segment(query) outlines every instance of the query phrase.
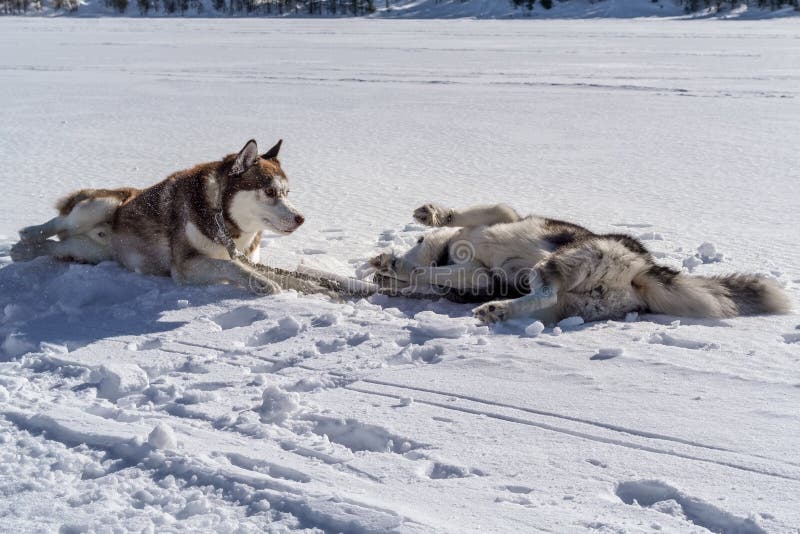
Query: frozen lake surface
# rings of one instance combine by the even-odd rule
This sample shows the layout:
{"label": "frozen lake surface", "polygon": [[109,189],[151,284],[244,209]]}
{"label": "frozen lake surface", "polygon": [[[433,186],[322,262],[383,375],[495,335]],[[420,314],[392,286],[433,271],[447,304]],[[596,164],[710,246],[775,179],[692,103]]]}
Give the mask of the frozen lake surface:
{"label": "frozen lake surface", "polygon": [[[626,232],[639,237],[666,264],[679,268],[687,261],[698,275],[742,271],[770,274],[786,286],[796,305],[800,294],[800,164],[797,147],[800,119],[800,27],[796,21],[438,21],[202,19],[192,20],[0,18],[0,182],[4,187],[0,225],[0,512],[9,531],[150,530],[413,532],[653,531],[788,532],[800,526],[800,322],[799,315],[707,321],[643,315],[635,321],[587,323],[526,337],[524,321],[490,329],[475,324],[466,305],[381,298],[342,304],[292,293],[261,299],[231,287],[193,288],[124,271],[115,265],[70,265],[41,260],[12,266],[7,254],[19,228],[52,217],[54,199],[76,188],[150,185],[173,171],[235,151],[254,136],[264,148],[283,137],[282,162],[307,223],[291,237],[266,237],[261,261],[291,267],[301,261],[350,275],[378,250],[408,247],[422,230],[410,220],[413,209],[427,200],[458,207],[487,202],[508,202],[520,211],[572,220],[599,232]],[[722,261],[691,261],[705,242],[713,242]]]}

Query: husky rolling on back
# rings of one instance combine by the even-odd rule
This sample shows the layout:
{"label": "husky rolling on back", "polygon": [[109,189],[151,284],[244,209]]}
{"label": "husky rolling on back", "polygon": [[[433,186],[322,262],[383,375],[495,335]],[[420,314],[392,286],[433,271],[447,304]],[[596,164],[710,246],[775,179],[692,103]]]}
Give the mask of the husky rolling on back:
{"label": "husky rolling on back", "polygon": [[597,234],[572,223],[535,216],[522,218],[510,207],[503,205],[471,207],[462,211],[427,203],[414,212],[414,218],[424,225],[441,228],[424,234],[413,248],[400,257],[385,252],[370,261],[378,274],[404,285],[426,284],[474,291],[505,300],[486,302],[473,310],[474,316],[486,324],[516,317],[535,317],[551,323],[570,316],[582,316],[586,321],[620,318],[633,311],[706,318],[722,318],[744,315],[789,312],[790,301],[774,281],[757,275],[737,274],[710,277],[692,276],[656,263],[654,258],[638,240],[623,234]]}
{"label": "husky rolling on back", "polygon": [[[147,189],[81,190],[68,196],[57,204],[59,216],[41,225],[24,228],[20,231],[21,241],[12,247],[11,253],[13,261],[23,261],[44,255],[86,263],[115,260],[131,270],[147,274],[170,275],[177,281],[195,284],[229,282],[267,294],[278,292],[281,286],[310,292],[322,289],[310,281],[270,275],[266,272],[255,271],[240,261],[232,260],[221,234],[231,237],[237,249],[254,262],[258,261],[262,231],[272,230],[284,235],[290,234],[304,222],[304,217],[288,200],[288,180],[277,159],[281,141],[260,157],[255,140],[250,140],[239,153],[225,156],[222,160],[203,164],[173,174]],[[47,239],[57,235],[59,240]]]}

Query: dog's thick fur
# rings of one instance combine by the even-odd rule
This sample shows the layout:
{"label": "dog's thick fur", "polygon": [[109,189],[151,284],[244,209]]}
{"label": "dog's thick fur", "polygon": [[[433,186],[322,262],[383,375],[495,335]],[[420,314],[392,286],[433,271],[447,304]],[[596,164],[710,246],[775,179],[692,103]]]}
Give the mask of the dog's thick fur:
{"label": "dog's thick fur", "polygon": [[226,229],[238,248],[254,262],[258,261],[262,231],[270,229],[281,234],[293,233],[304,221],[304,217],[288,200],[288,181],[277,158],[281,141],[260,157],[255,140],[250,140],[239,153],[226,155],[222,160],[203,164],[173,174],[147,189],[79,190],[57,202],[59,216],[41,225],[24,228],[20,231],[21,241],[10,250],[14,261],[25,261],[37,256],[47,255],[79,262],[94,263],[113,259],[135,272],[160,275],[170,275],[177,281],[195,284],[229,282],[267,294],[279,291],[281,286],[306,291],[321,290],[310,281],[281,277],[271,277],[268,273],[255,271],[241,262],[232,260],[221,238],[217,215],[221,211]]}
{"label": "dog's thick fur", "polygon": [[426,284],[474,291],[505,298],[486,303],[472,310],[479,320],[489,323],[522,316],[538,318],[550,324],[570,316],[580,316],[589,321],[620,318],[633,311],[703,318],[722,318],[745,315],[789,312],[790,300],[774,281],[757,275],[737,274],[710,277],[692,276],[659,264],[638,240],[623,234],[596,234],[576,224],[536,216],[520,217],[516,211],[506,205],[478,206],[463,210],[449,209],[427,203],[414,212],[414,218],[425,225],[440,228],[424,235],[413,248],[400,257],[387,252],[370,261],[379,274],[407,285]]}

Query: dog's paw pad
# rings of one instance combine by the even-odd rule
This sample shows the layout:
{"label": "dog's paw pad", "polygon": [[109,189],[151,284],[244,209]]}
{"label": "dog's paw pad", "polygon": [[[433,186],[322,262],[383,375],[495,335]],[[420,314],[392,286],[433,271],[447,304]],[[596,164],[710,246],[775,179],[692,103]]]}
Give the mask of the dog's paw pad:
{"label": "dog's paw pad", "polygon": [[473,309],[473,317],[486,324],[497,322],[501,322],[509,318],[509,310],[507,304],[496,302],[482,305]]}

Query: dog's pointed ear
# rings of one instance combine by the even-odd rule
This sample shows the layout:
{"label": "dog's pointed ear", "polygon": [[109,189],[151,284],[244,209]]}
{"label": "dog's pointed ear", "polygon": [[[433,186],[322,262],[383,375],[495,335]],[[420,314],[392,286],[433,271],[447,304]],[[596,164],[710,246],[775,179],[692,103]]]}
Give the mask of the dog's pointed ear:
{"label": "dog's pointed ear", "polygon": [[280,149],[282,144],[282,139],[280,139],[274,146],[261,156],[264,159],[273,159],[277,158]]}
{"label": "dog's pointed ear", "polygon": [[238,175],[243,173],[258,161],[258,148],[255,139],[250,139],[237,155],[232,166],[230,173],[232,175]]}

